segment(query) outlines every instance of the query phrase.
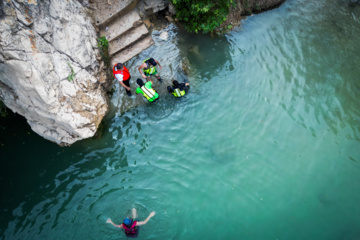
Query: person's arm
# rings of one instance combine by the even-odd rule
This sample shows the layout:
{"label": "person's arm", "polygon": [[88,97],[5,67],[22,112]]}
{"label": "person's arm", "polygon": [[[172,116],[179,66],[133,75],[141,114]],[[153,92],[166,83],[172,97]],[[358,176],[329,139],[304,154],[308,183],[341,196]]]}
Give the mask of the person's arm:
{"label": "person's arm", "polygon": [[146,78],[146,76],[142,70],[142,69],[146,67],[146,63],[141,64],[138,68],[138,69],[143,78]]}
{"label": "person's arm", "polygon": [[[131,90],[131,88],[127,86],[122,82],[124,81],[119,81],[120,85],[121,85],[126,89],[129,91]],[[128,81],[129,81],[129,80],[128,79]]]}
{"label": "person's arm", "polygon": [[179,84],[179,88],[183,88],[187,85],[185,84],[187,83],[183,82]]}
{"label": "person's arm", "polygon": [[184,87],[183,86],[183,91],[184,89],[186,93],[189,89],[191,87],[189,85],[191,84],[187,83],[184,82],[182,83]]}
{"label": "person's arm", "polygon": [[167,89],[169,94],[172,94],[173,92],[173,87],[172,86],[168,86]]}
{"label": "person's arm", "polygon": [[119,228],[123,228],[122,225],[123,224],[118,225],[113,222],[109,217],[106,222],[106,223],[110,223],[111,224],[115,227]]}
{"label": "person's arm", "polygon": [[162,67],[158,61],[154,59],[157,64],[159,65],[160,69],[162,69]]}
{"label": "person's arm", "polygon": [[141,221],[136,223],[136,227],[137,226],[145,225],[149,220],[149,219],[155,215],[155,212],[154,211],[150,213],[148,217],[147,217],[145,221]]}

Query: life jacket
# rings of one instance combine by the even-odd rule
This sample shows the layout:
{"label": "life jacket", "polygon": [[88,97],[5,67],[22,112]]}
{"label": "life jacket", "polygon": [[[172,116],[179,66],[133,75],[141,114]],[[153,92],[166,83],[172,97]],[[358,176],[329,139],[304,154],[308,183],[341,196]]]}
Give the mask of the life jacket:
{"label": "life jacket", "polygon": [[155,97],[155,93],[156,93],[154,89],[149,89],[144,86],[146,85],[144,85],[139,89],[141,89],[143,93],[142,93],[145,98],[151,102],[152,101],[156,99],[152,99]]}
{"label": "life jacket", "polygon": [[116,74],[120,74],[123,75],[123,81],[129,80],[130,76],[129,70],[124,66],[123,65],[124,69],[123,70],[119,70],[115,67],[117,66],[115,64],[113,68],[113,72],[114,78]]}
{"label": "life jacket", "polygon": [[137,234],[138,228],[136,226],[137,221],[133,221],[132,225],[129,228],[127,225],[123,224],[122,225],[126,235],[133,235]]}
{"label": "life jacket", "polygon": [[185,95],[186,91],[185,93],[185,90],[181,90],[178,88],[174,88],[172,93],[174,96],[179,98]]}
{"label": "life jacket", "polygon": [[149,63],[147,61],[151,58],[148,58],[146,59],[142,62],[147,64],[147,67],[145,68],[143,68],[143,72],[149,75],[153,74],[154,72],[155,74],[156,68],[155,66],[149,67]]}

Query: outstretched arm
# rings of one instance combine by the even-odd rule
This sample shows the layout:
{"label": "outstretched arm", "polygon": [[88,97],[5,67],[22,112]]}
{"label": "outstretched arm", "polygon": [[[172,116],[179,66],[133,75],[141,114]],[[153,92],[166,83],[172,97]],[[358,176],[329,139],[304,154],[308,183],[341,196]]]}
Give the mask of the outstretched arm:
{"label": "outstretched arm", "polygon": [[141,64],[138,68],[138,69],[143,78],[146,78],[145,74],[143,73],[142,69],[146,67],[146,63]]}
{"label": "outstretched arm", "polygon": [[180,87],[185,87],[191,85],[188,83],[182,82],[180,85]]}
{"label": "outstretched arm", "polygon": [[115,227],[119,228],[123,228],[122,225],[123,224],[118,225],[113,222],[109,217],[106,222],[106,223],[110,223],[111,224]]}
{"label": "outstretched arm", "polygon": [[159,65],[160,69],[162,69],[162,67],[158,61],[154,59],[157,64]]}
{"label": "outstretched arm", "polygon": [[149,220],[149,219],[155,215],[155,212],[154,211],[150,213],[148,217],[147,217],[145,221],[137,222],[136,226],[138,226],[145,225]]}

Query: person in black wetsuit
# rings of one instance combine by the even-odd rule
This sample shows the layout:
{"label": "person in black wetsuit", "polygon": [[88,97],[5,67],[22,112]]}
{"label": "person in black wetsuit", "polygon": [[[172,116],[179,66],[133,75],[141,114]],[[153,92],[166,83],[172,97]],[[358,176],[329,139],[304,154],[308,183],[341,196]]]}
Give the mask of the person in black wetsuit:
{"label": "person in black wetsuit", "polygon": [[174,97],[179,98],[185,95],[189,89],[190,88],[189,83],[185,83],[185,82],[180,83],[176,80],[173,80],[172,82],[172,86],[168,86],[167,88],[168,92],[174,96]]}

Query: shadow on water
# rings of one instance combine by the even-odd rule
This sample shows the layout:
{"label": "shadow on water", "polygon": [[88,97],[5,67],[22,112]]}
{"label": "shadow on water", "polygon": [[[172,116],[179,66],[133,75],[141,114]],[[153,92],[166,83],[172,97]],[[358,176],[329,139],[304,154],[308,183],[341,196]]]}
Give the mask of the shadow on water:
{"label": "shadow on water", "polygon": [[[119,146],[111,137],[109,129],[104,130],[101,141],[94,139],[85,140],[74,144],[70,147],[61,147],[44,139],[33,132],[23,117],[16,114],[5,119],[1,119],[0,138],[0,187],[3,194],[0,201],[1,206],[0,223],[1,236],[5,229],[21,232],[29,226],[31,227],[37,221],[47,221],[51,216],[55,228],[61,214],[66,210],[66,206],[79,191],[86,186],[89,181],[100,176],[110,169],[120,169],[128,166],[127,157],[124,146]],[[61,205],[54,216],[53,207],[57,204]],[[36,219],[39,213],[44,219]],[[7,225],[12,222],[17,225]],[[81,202],[77,207],[81,208]],[[113,157],[114,153],[118,157]],[[35,207],[33,203],[38,203]],[[126,121],[123,126],[126,127]]]}
{"label": "shadow on water", "polygon": [[182,29],[179,29],[179,35],[177,45],[180,51],[180,55],[188,59],[191,69],[196,69],[196,75],[199,79],[197,80],[206,82],[210,79],[218,74],[223,69],[225,64],[228,64],[233,67],[232,63],[231,52],[231,44],[226,37],[215,37],[213,38],[207,35],[203,35],[199,34],[189,33]]}
{"label": "shadow on water", "polygon": [[360,239],[360,230],[357,230],[353,228],[349,227],[350,228],[345,228],[341,231],[340,232],[336,239],[339,240],[356,240]]}

